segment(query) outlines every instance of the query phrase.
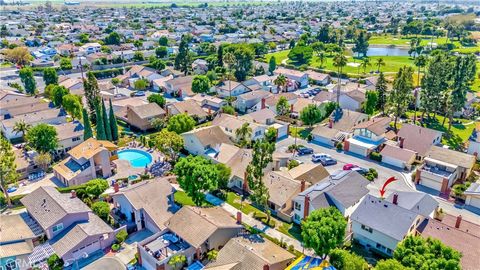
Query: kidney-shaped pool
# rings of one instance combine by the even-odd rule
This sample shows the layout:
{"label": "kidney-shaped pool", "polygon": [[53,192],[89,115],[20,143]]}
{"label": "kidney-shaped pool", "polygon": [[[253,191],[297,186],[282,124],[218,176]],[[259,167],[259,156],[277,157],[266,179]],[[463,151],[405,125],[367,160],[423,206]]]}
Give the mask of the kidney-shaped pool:
{"label": "kidney-shaped pool", "polygon": [[136,168],[148,166],[152,161],[153,159],[151,154],[145,151],[137,149],[125,149],[127,150],[122,150],[118,152],[118,157],[119,159],[128,160],[130,163],[132,167],[138,167]]}

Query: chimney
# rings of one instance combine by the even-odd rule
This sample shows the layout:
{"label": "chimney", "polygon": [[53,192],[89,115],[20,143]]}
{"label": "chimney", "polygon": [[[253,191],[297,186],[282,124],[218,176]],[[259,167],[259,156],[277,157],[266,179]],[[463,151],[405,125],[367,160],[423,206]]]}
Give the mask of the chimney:
{"label": "chimney", "polygon": [[457,216],[457,217],[455,225],[455,228],[459,229],[458,228],[460,227],[462,219],[462,215],[461,215]]}
{"label": "chimney", "polygon": [[236,215],[236,218],[237,224],[242,224],[242,212],[240,211],[238,211]]}
{"label": "chimney", "polygon": [[304,205],[304,217],[302,218],[306,219],[308,217],[309,211],[309,207],[310,199],[308,195],[305,196]]}
{"label": "chimney", "polygon": [[113,186],[115,194],[116,193],[119,191],[119,186],[118,182],[115,182]]}
{"label": "chimney", "polygon": [[71,197],[72,199],[77,197],[76,192],[75,190],[71,190]]}
{"label": "chimney", "polygon": [[263,270],[269,270],[269,266],[270,265],[266,264],[263,266]]}
{"label": "chimney", "polygon": [[301,182],[301,188],[300,192],[303,192],[305,189],[305,180],[302,179]]}
{"label": "chimney", "polygon": [[393,196],[393,204],[398,205],[398,195],[396,192]]}
{"label": "chimney", "polygon": [[333,119],[331,118],[329,118],[329,122],[328,126],[329,128],[333,128]]}
{"label": "chimney", "polygon": [[402,148],[404,147],[404,142],[405,138],[401,137],[399,137],[399,143],[400,141],[399,147]]}
{"label": "chimney", "polygon": [[266,107],[266,102],[265,98],[262,98],[261,101],[261,109],[265,109]]}
{"label": "chimney", "polygon": [[290,107],[290,112],[293,112],[294,108],[293,104],[291,104]]}

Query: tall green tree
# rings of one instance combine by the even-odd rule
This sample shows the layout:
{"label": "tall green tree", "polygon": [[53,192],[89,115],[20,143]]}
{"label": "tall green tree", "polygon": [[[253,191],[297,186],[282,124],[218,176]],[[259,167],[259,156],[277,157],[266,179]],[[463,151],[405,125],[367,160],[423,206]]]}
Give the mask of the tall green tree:
{"label": "tall green tree", "polygon": [[250,144],[250,140],[252,132],[252,130],[248,122],[244,122],[241,127],[235,130],[236,139],[237,143],[241,145],[242,146],[246,146]]}
{"label": "tall green tree", "polygon": [[109,99],[109,121],[111,132],[112,140],[114,141],[118,141],[119,137],[118,126],[115,114],[114,113],[111,99]]}
{"label": "tall green tree", "polygon": [[321,111],[319,107],[313,104],[309,104],[308,106],[303,109],[300,113],[300,118],[304,124],[311,126],[321,121],[323,117],[322,111]]}
{"label": "tall green tree", "polygon": [[165,36],[161,36],[163,37],[160,37],[158,42],[160,46],[168,46],[168,38]]}
{"label": "tall green tree", "polygon": [[218,67],[222,67],[224,66],[223,59],[223,50],[224,52],[223,44],[220,44],[217,50],[217,65]]}
{"label": "tall green tree", "polygon": [[55,128],[49,124],[41,123],[31,128],[27,133],[25,137],[28,145],[35,150],[40,153],[49,153],[55,150],[58,146],[58,141],[57,132]]}
{"label": "tall green tree", "polygon": [[367,57],[363,57],[360,64],[360,67],[363,68],[363,72],[364,74],[366,73],[366,69],[370,66],[371,66],[370,59]]}
{"label": "tall green tree", "polygon": [[172,161],[176,160],[180,151],[184,147],[184,142],[183,137],[174,132],[170,131],[166,129],[162,129],[153,139],[155,147],[161,152]]}
{"label": "tall green tree", "polygon": [[167,129],[167,130],[175,132],[179,134],[192,130],[194,127],[196,122],[195,121],[192,117],[185,113],[181,113],[183,114],[178,114],[173,116],[168,120]]}
{"label": "tall green tree", "polygon": [[426,239],[420,236],[407,236],[403,241],[398,244],[393,257],[405,267],[410,267],[414,269],[427,269],[438,270],[442,269],[449,270],[460,270],[461,266],[460,261],[461,257],[461,253],[443,244],[440,240],[429,238]]}
{"label": "tall green tree", "polygon": [[341,90],[341,76],[343,68],[344,67],[347,65],[347,58],[341,53],[339,53],[335,55],[333,59],[333,66],[337,68],[337,92],[336,103],[339,104],[341,104],[339,102]]}
{"label": "tall green tree", "polygon": [[65,110],[66,111],[72,116],[73,120],[82,118],[82,113],[83,105],[80,96],[79,96],[72,94],[68,94],[63,96],[62,101],[62,105]]}
{"label": "tall green tree", "polygon": [[149,103],[155,103],[161,107],[162,108],[164,108],[166,103],[166,99],[164,98],[162,94],[152,94],[148,96],[147,99]]}
{"label": "tall green tree", "polygon": [[288,58],[293,62],[298,65],[308,64],[312,58],[313,56],[313,49],[309,46],[299,45],[297,44],[288,54]]}
{"label": "tall green tree", "polygon": [[85,108],[83,108],[82,111],[82,115],[84,130],[84,140],[86,140],[92,137],[93,137],[93,133],[89,117],[88,118],[88,114]]}
{"label": "tall green tree", "polygon": [[381,110],[383,116],[385,113],[385,109],[387,102],[387,82],[383,72],[380,72],[375,89],[378,92],[377,109]]}
{"label": "tall green tree", "polygon": [[43,79],[45,83],[45,85],[56,84],[58,84],[58,75],[55,69],[56,68],[50,67],[46,68],[45,68],[43,72]]}
{"label": "tall green tree", "polygon": [[375,267],[374,266],[374,270],[415,270],[412,268],[403,266],[400,262],[394,259],[388,259],[386,260],[382,260],[378,261]]}
{"label": "tall green tree", "polygon": [[95,106],[96,126],[96,139],[99,140],[107,140],[107,136],[106,134],[105,127],[103,119],[102,110],[101,106],[98,102]]}
{"label": "tall green tree", "polygon": [[21,80],[21,81],[24,85],[24,87],[27,93],[31,95],[35,94],[36,90],[36,82],[33,74],[33,70],[29,67],[23,67],[19,72],[19,76]]}
{"label": "tall green tree", "polygon": [[362,55],[362,57],[366,57],[369,45],[368,40],[368,36],[366,32],[364,31],[359,31],[358,35],[355,37],[354,46],[352,49],[353,52],[357,53],[358,56]]}
{"label": "tall green tree", "polygon": [[63,98],[65,96],[69,94],[69,90],[65,87],[60,85],[57,85],[53,88],[52,93],[52,100],[54,105],[58,107],[62,106]]}
{"label": "tall green tree", "polygon": [[218,177],[219,175],[217,167],[212,161],[200,156],[194,156],[190,155],[180,159],[175,165],[173,171],[177,176],[177,180],[180,186],[192,199],[195,204],[199,206],[203,203],[206,193],[216,190],[218,187]]}
{"label": "tall green tree", "polygon": [[301,233],[303,241],[305,247],[312,248],[317,255],[326,258],[330,251],[340,246],[344,240],[347,223],[341,212],[334,207],[330,207],[328,208],[323,208],[313,211],[306,217],[304,219],[301,224],[302,231]]}
{"label": "tall green tree", "polygon": [[179,47],[179,51],[176,57],[175,58],[174,65],[175,69],[182,71],[186,75],[188,72],[191,62],[188,44],[191,42],[192,37],[189,35],[182,35],[181,41]]}
{"label": "tall green tree", "polygon": [[121,36],[116,32],[112,32],[107,36],[105,37],[105,41],[104,39],[106,45],[120,45],[121,41]]}
{"label": "tall green tree", "polygon": [[366,99],[364,103],[363,104],[363,110],[366,114],[371,115],[375,112],[375,109],[378,103],[378,92],[374,91],[367,91],[366,94]]}
{"label": "tall green tree", "polygon": [[285,75],[281,74],[279,74],[275,79],[273,82],[277,87],[277,92],[288,91],[286,90],[287,82],[287,77]]}
{"label": "tall green tree", "polygon": [[7,205],[11,207],[11,200],[9,195],[7,191],[8,185],[16,182],[19,176],[16,169],[16,165],[15,160],[16,156],[13,151],[12,146],[8,140],[2,136],[0,136],[0,187],[7,201]]}
{"label": "tall green tree", "polygon": [[287,115],[290,111],[290,106],[287,99],[283,96],[281,96],[278,101],[276,105],[276,110],[277,114],[282,116]]}
{"label": "tall green tree", "polygon": [[24,138],[27,132],[31,127],[31,125],[25,122],[26,121],[22,119],[14,124],[13,131],[16,135],[17,134],[21,133],[22,134],[22,138],[23,140],[26,138]]}
{"label": "tall green tree", "polygon": [[337,248],[329,252],[329,262],[338,270],[365,270],[369,269],[368,263],[360,256],[343,249]]}
{"label": "tall green tree", "polygon": [[413,82],[412,78],[413,74],[413,70],[411,67],[403,66],[398,72],[393,83],[393,88],[389,96],[390,102],[394,116],[394,129],[397,130],[397,126],[398,118],[402,116],[407,110],[409,104],[412,99]]}
{"label": "tall green tree", "polygon": [[264,207],[267,214],[267,224],[270,220],[270,211],[268,207],[268,201],[270,197],[269,191],[265,184],[263,180],[264,175],[264,171],[268,164],[273,161],[273,153],[275,150],[275,143],[268,142],[264,139],[256,140],[253,146],[252,162],[247,166],[246,171],[246,179],[248,186],[251,191],[251,197],[254,202],[259,205]]}
{"label": "tall green tree", "polygon": [[381,67],[386,65],[386,64],[383,58],[379,57],[381,58],[377,58],[375,62],[375,64],[377,68],[377,72],[380,72],[380,69]]}
{"label": "tall green tree", "polygon": [[88,72],[87,73],[87,79],[83,81],[85,96],[86,96],[88,109],[89,109],[90,119],[92,122],[96,121],[96,106],[99,104],[100,100],[100,92],[97,80],[94,74],[90,71]]}
{"label": "tall green tree", "polygon": [[205,93],[209,92],[211,84],[210,80],[207,76],[203,75],[198,75],[193,78],[191,88],[194,93]]}
{"label": "tall green tree", "polygon": [[[253,48],[247,44],[242,43],[240,44],[232,44],[228,45],[225,49],[225,55],[228,51],[233,55],[235,60],[231,67],[234,71],[234,75],[237,81],[244,81],[251,70],[252,70],[254,57],[255,56]],[[225,57],[224,59],[225,63]]]}
{"label": "tall green tree", "polygon": [[420,78],[421,69],[425,67],[426,67],[427,63],[428,63],[428,59],[426,56],[422,55],[420,55],[414,60],[414,64],[417,68],[417,86],[420,86],[421,79]]}
{"label": "tall green tree", "polygon": [[112,141],[111,126],[109,120],[109,116],[108,116],[104,100],[102,98],[102,115],[104,128],[107,140]]}
{"label": "tall green tree", "polygon": [[452,62],[449,56],[444,53],[437,53],[430,59],[428,67],[424,77],[423,76],[421,84],[422,86],[422,90],[420,93],[420,103],[423,110],[422,118],[425,113],[430,117],[431,112],[435,114],[441,109],[441,102],[439,102],[442,98],[442,92],[448,89],[451,77],[452,71]]}
{"label": "tall green tree", "polygon": [[158,58],[164,58],[168,55],[168,51],[166,46],[160,46],[155,49],[155,53]]}
{"label": "tall green tree", "polygon": [[270,74],[273,74],[274,70],[275,70],[277,65],[276,64],[276,60],[275,56],[271,56],[273,57],[270,57],[269,64],[269,69],[268,69]]}

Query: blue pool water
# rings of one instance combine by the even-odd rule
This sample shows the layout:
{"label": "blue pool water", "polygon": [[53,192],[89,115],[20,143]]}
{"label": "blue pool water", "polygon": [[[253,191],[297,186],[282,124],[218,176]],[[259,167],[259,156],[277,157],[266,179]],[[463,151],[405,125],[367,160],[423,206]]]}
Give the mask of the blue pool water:
{"label": "blue pool water", "polygon": [[126,150],[122,150],[118,152],[118,157],[119,159],[128,160],[133,167],[144,167],[152,162],[152,155],[147,152],[142,150],[134,149],[128,149]]}

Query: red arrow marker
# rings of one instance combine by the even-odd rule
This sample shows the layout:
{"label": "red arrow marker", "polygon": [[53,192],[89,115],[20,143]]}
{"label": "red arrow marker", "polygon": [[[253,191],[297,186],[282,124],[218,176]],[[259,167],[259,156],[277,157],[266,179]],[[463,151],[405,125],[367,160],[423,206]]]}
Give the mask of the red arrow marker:
{"label": "red arrow marker", "polygon": [[380,194],[383,199],[383,195],[384,196],[386,189],[385,191],[386,186],[393,182],[397,180],[395,177],[390,177],[384,184],[380,190]]}

